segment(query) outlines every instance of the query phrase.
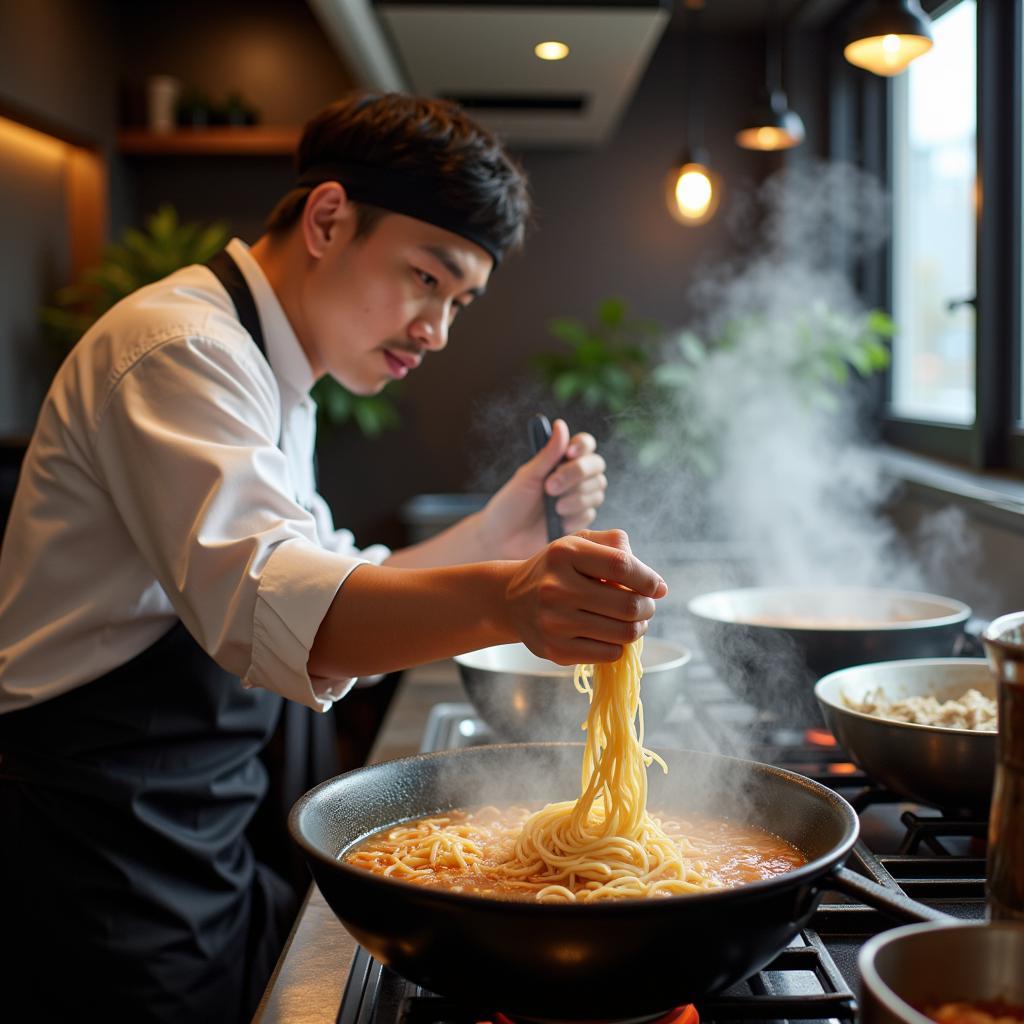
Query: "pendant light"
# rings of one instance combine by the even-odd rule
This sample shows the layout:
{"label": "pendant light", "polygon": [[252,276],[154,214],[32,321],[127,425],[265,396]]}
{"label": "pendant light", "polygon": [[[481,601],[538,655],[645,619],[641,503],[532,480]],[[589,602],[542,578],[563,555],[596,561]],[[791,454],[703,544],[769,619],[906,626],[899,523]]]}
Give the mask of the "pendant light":
{"label": "pendant light", "polygon": [[929,18],[922,10],[917,0],[872,0],[850,25],[843,53],[848,62],[882,76],[888,77],[901,73],[914,60],[928,51],[933,45]]}
{"label": "pendant light", "polygon": [[774,151],[788,149],[800,144],[805,136],[804,124],[799,115],[789,108],[786,94],[782,88],[781,30],[774,30],[766,25],[765,86],[736,136],[736,143],[747,150]]}
{"label": "pendant light", "polygon": [[688,226],[699,226],[711,220],[719,205],[722,189],[720,176],[711,169],[707,152],[703,145],[702,134],[702,108],[701,81],[694,47],[691,41],[695,33],[695,20],[692,29],[684,17],[685,47],[684,57],[686,98],[685,103],[685,146],[678,162],[674,165],[665,178],[665,201],[671,215],[679,223]]}

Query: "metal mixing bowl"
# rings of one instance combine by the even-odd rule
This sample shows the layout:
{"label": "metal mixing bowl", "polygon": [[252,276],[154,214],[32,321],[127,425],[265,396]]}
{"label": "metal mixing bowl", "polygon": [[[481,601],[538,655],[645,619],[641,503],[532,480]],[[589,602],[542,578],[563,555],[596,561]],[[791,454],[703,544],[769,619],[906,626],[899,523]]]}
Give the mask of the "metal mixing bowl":
{"label": "metal mixing bowl", "polygon": [[860,1024],[934,1024],[920,1009],[953,1001],[999,1001],[1024,1006],[1024,924],[1002,923],[917,924],[886,931],[867,941],[857,958],[861,976]]}
{"label": "metal mixing bowl", "polygon": [[826,724],[840,744],[873,780],[908,798],[946,809],[967,809],[986,812],[991,799],[996,757],[997,733],[893,721],[851,709],[843,697],[859,702],[872,690],[880,689],[890,701],[931,694],[941,701],[956,698],[972,688],[995,700],[997,686],[985,659],[937,659],[902,660],[850,667],[825,676],[815,685],[815,694],[824,713]]}
{"label": "metal mixing bowl", "polygon": [[[500,739],[513,741],[556,740],[581,740],[581,723],[587,715],[587,700],[575,691],[572,684],[573,666],[560,666],[532,654],[522,643],[485,648],[455,657],[464,688],[476,711]],[[690,650],[653,639],[645,639],[641,660],[644,670],[641,693],[647,732],[666,717],[682,691],[684,668],[691,658]]]}
{"label": "metal mixing bowl", "polygon": [[731,686],[739,696],[759,708],[772,711],[791,724],[818,724],[821,715],[812,693],[814,682],[825,674],[852,665],[916,657],[951,656],[972,610],[959,600],[932,594],[863,587],[821,586],[793,587],[752,587],[706,593],[693,598],[688,605],[703,652],[720,678]]}

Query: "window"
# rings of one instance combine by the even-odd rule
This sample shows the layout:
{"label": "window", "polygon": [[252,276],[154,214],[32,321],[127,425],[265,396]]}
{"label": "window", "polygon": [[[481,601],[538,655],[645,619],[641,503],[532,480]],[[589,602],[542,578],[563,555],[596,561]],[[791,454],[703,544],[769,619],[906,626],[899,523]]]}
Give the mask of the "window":
{"label": "window", "polygon": [[893,82],[892,107],[893,238],[892,255],[892,302],[898,334],[893,349],[891,407],[893,414],[904,418],[971,425],[975,418],[976,110],[976,0],[963,0],[933,23],[934,48]]}
{"label": "window", "polygon": [[[889,304],[896,324],[892,365],[882,417],[884,437],[898,445],[981,468],[1024,470],[1024,378],[1021,325],[1022,243],[1022,71],[1024,0],[924,0],[933,20],[934,47],[894,80],[863,75],[846,104],[861,117],[840,138],[869,168],[889,177],[893,199],[893,236],[888,252],[862,268],[862,282],[868,299]],[[882,153],[873,139],[889,140]]]}

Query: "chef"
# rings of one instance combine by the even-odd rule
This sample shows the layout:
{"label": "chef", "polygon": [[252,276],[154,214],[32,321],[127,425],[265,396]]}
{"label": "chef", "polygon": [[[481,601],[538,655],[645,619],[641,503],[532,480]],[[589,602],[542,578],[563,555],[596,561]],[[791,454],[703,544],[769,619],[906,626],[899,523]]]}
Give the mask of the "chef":
{"label": "chef", "polygon": [[[587,531],[607,485],[593,438],[556,423],[549,444],[516,472],[483,509],[436,537],[404,550],[356,549],[351,532],[336,529],[314,482],[314,381],[328,373],[355,394],[372,395],[444,348],[459,310],[482,297],[496,264],[521,241],[529,203],[524,175],[492,137],[452,105],[405,96],[362,94],[334,104],[307,124],[297,152],[298,177],[251,249],[236,238],[207,265],[188,267],[123,299],[85,334],[58,373],[44,402],[27,454],[0,555],[0,927],[0,1016],[5,1020],[67,1020],[91,1012],[113,1021],[231,1022],[250,1019],[295,913],[292,893],[256,856],[245,834],[268,783],[258,755],[277,724],[284,699],[324,713],[342,699],[355,680],[492,644],[517,641],[562,664],[610,660],[645,630],[665,583],[634,556],[620,531]],[[555,495],[566,537],[546,545],[543,494]]]}

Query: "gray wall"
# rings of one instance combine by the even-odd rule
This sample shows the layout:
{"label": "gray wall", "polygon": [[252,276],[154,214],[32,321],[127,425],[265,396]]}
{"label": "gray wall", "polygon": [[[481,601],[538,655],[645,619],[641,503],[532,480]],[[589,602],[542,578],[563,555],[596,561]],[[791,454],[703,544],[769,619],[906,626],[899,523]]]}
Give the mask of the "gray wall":
{"label": "gray wall", "polygon": [[[922,566],[935,566],[926,583],[932,591],[968,602],[978,617],[989,620],[1007,612],[1024,610],[1024,584],[1020,569],[1024,562],[1024,529],[1011,513],[989,510],[983,506],[961,505],[957,501],[907,488],[892,505],[891,516],[909,542],[916,545]],[[932,540],[930,545],[921,541],[921,525],[951,506],[965,509],[961,530]],[[928,550],[936,544],[942,544],[943,551]]]}
{"label": "gray wall", "polygon": [[[63,164],[50,147],[42,149],[30,140],[3,135],[0,146],[0,265],[4,268],[0,278],[0,435],[22,435],[30,432],[52,368],[52,356],[44,348],[38,327],[38,306],[57,287],[67,282],[69,261],[63,191]],[[96,144],[103,151],[109,154],[116,123],[116,63],[110,14],[104,2],[83,4],[75,0],[25,0],[0,5],[0,116],[20,115]]]}
{"label": "gray wall", "polygon": [[[354,86],[351,75],[322,32],[304,0],[153,0],[144,4],[122,3],[118,8],[122,117],[129,123],[142,121],[144,81],[151,73],[170,74],[180,79],[186,89],[199,90],[215,103],[222,103],[230,92],[238,92],[259,112],[261,124],[295,126]],[[169,199],[187,219],[227,220],[234,232],[252,242],[259,235],[266,214],[293,180],[289,156],[229,158],[133,158],[125,161],[125,189],[135,221]]]}

